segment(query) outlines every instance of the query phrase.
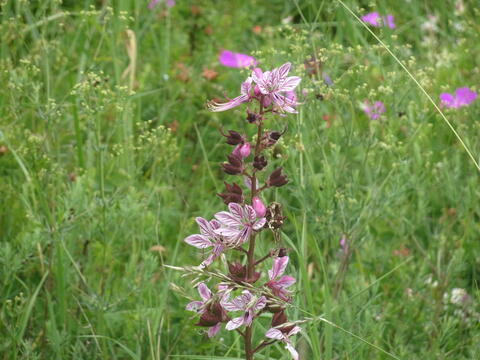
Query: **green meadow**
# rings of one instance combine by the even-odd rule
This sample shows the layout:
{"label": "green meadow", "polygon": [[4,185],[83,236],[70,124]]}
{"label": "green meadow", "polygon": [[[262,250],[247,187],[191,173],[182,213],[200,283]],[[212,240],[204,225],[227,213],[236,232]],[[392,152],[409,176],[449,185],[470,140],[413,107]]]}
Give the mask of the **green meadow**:
{"label": "green meadow", "polygon": [[[208,100],[236,96],[250,70],[219,65],[218,54],[225,49],[254,56],[263,70],[272,69],[291,61],[290,75],[300,76],[298,114],[267,118],[266,128],[286,132],[271,151],[274,166],[283,166],[290,183],[267,193],[263,201],[281,203],[286,218],[280,234],[282,245],[290,249],[289,273],[297,279],[288,313],[290,319],[303,320],[302,331],[292,339],[302,360],[397,359],[407,360],[478,359],[480,355],[480,99],[456,109],[440,105],[439,94],[464,87],[480,92],[480,3],[476,0],[385,1],[335,0],[177,0],[172,8],[162,1],[149,10],[147,0],[0,0],[0,360],[127,359],[244,359],[240,335],[223,329],[210,341],[184,306],[198,295],[192,277],[165,266],[198,266],[203,254],[183,241],[186,236],[199,232],[194,217],[211,218],[226,207],[218,195],[233,178],[222,171],[221,164],[230,150],[219,131],[233,129],[253,136],[255,128],[246,121],[245,106],[214,114],[205,107]],[[374,11],[395,16],[395,28],[370,26],[355,18]],[[291,359],[280,342],[255,355],[255,359]],[[382,101],[386,111],[373,120],[362,110],[365,102]],[[271,235],[263,234],[256,243],[259,258],[276,246]],[[262,340],[270,325],[266,317],[254,330],[255,344]],[[346,257],[339,243],[343,236],[350,247]],[[224,272],[227,264],[217,260],[212,268]],[[334,84],[330,85],[323,80],[328,75]],[[259,267],[266,272],[270,262]]]}

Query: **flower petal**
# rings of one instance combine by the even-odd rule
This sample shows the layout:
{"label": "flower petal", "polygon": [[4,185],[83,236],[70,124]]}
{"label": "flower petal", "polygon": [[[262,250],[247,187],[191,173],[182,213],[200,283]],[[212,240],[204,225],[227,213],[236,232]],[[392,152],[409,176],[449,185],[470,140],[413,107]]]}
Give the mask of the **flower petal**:
{"label": "flower petal", "polygon": [[[216,214],[215,213],[215,218],[222,224],[230,227],[234,227],[241,226],[242,224],[240,220],[242,219],[240,218],[239,218],[226,211],[223,211]],[[219,229],[220,231],[222,228],[215,230],[217,234]]]}
{"label": "flower petal", "polygon": [[207,104],[208,109],[213,112],[220,112],[228,110],[238,106],[250,100],[249,96],[245,95],[241,95],[224,103],[218,103],[214,101],[212,101]]}
{"label": "flower petal", "polygon": [[204,283],[200,283],[198,286],[198,290],[199,294],[202,298],[205,301],[209,300],[212,296],[212,294],[210,290]]}
{"label": "flower petal", "polygon": [[209,328],[207,332],[208,337],[211,338],[215,336],[217,334],[221,327],[221,323],[219,323]]}
{"label": "flower petal", "polygon": [[287,77],[283,83],[278,91],[292,91],[298,86],[301,81],[301,78],[297,76],[293,76],[291,77]]}
{"label": "flower petal", "polygon": [[294,326],[296,327],[292,328],[288,334],[288,337],[292,336],[296,334],[302,330],[299,326]]}
{"label": "flower petal", "polygon": [[282,340],[284,337],[283,333],[278,329],[274,328],[270,328],[265,334],[266,337],[269,338],[273,339]]}
{"label": "flower petal", "polygon": [[243,325],[244,317],[242,316],[240,316],[229,321],[226,326],[226,329],[230,331],[233,330],[234,330]]}
{"label": "flower petal", "polygon": [[285,270],[289,260],[289,256],[284,256],[282,257],[276,257],[273,261],[272,269],[268,271],[269,277],[270,281],[271,280],[275,279],[283,274]]}
{"label": "flower petal", "polygon": [[228,206],[230,213],[234,216],[241,225],[241,221],[244,217],[244,211],[241,205],[232,202],[231,204],[230,202]]}
{"label": "flower petal", "polygon": [[289,61],[278,68],[278,77],[279,75],[280,79],[284,79],[288,74],[290,70],[291,66],[291,64]]}
{"label": "flower petal", "polygon": [[299,356],[298,353],[294,347],[289,343],[287,343],[285,348],[289,351],[291,355],[294,360],[299,360]]}
{"label": "flower petal", "polygon": [[265,296],[261,296],[257,301],[255,305],[254,310],[257,311],[263,309],[266,305],[266,298]]}
{"label": "flower petal", "polygon": [[195,235],[191,235],[184,239],[184,241],[190,245],[200,249],[202,249],[210,247],[213,245],[209,238],[203,235],[197,234],[193,234]]}
{"label": "flower petal", "polygon": [[263,228],[266,222],[266,219],[264,218],[262,218],[260,219],[253,224],[253,226],[252,226],[255,231],[257,231]]}
{"label": "flower petal", "polygon": [[292,285],[296,282],[296,279],[290,276],[286,275],[282,277],[275,283],[279,286],[284,288],[288,287]]}
{"label": "flower petal", "polygon": [[205,219],[201,217],[197,217],[195,220],[197,223],[200,229],[201,234],[205,236],[212,237],[214,237],[214,235],[212,231],[212,229],[209,222]]}
{"label": "flower petal", "polygon": [[203,302],[199,301],[193,301],[187,304],[185,309],[189,311],[193,311],[198,312],[203,305]]}

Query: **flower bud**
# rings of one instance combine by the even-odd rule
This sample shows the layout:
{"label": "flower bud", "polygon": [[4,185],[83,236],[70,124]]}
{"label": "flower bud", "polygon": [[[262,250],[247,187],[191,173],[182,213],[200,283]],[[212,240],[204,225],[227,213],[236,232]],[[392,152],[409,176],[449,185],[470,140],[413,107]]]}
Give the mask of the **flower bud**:
{"label": "flower bud", "polygon": [[270,177],[267,180],[267,185],[270,187],[274,186],[276,187],[280,187],[288,183],[286,176],[282,174],[282,167],[279,167],[271,173]]}
{"label": "flower bud", "polygon": [[261,156],[255,156],[254,159],[253,163],[253,167],[258,170],[261,170],[266,167],[268,163],[264,156],[260,155]]}
{"label": "flower bud", "polygon": [[227,156],[228,162],[223,163],[222,166],[225,173],[232,175],[238,175],[242,173],[243,171],[243,164],[241,159],[235,155],[233,154]]}
{"label": "flower bud", "polygon": [[252,205],[258,218],[261,218],[265,216],[266,212],[266,208],[265,206],[259,197],[255,196],[252,200]]}
{"label": "flower bud", "polygon": [[230,278],[235,282],[240,284],[243,283],[253,283],[257,281],[261,275],[260,272],[254,272],[254,273],[251,278],[247,278],[247,271],[246,266],[242,265],[238,262],[233,262],[235,263],[229,263],[228,265]]}
{"label": "flower bud", "polygon": [[232,202],[237,203],[242,203],[243,201],[243,192],[241,188],[236,184],[235,183],[231,184],[231,185],[225,182],[225,191],[226,192],[217,194],[217,195],[221,197],[226,205],[227,205]]}
{"label": "flower bud", "polygon": [[245,140],[244,136],[237,132],[232,130],[228,130],[228,134],[224,134],[222,131],[222,134],[225,138],[226,136],[226,143],[230,145],[236,145],[243,144]]}
{"label": "flower bud", "polygon": [[255,113],[251,112],[247,110],[247,121],[252,124],[253,123],[257,123],[259,119],[259,115]]}
{"label": "flower bud", "polygon": [[272,317],[272,327],[276,327],[287,322],[287,317],[284,311],[283,310],[279,312],[274,313]]}
{"label": "flower bud", "polygon": [[247,143],[239,144],[234,148],[234,149],[232,153],[234,155],[241,159],[245,158],[249,156],[251,151],[251,147],[250,143],[246,142]]}

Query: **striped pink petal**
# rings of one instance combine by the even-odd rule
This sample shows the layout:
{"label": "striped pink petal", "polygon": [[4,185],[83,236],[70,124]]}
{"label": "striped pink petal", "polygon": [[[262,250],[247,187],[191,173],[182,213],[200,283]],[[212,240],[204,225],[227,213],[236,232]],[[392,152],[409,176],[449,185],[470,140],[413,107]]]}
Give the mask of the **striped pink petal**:
{"label": "striped pink petal", "polygon": [[191,235],[184,239],[184,241],[190,245],[195,247],[201,249],[207,248],[213,246],[212,242],[209,239],[209,238],[203,235],[197,234],[193,234],[195,235]]}

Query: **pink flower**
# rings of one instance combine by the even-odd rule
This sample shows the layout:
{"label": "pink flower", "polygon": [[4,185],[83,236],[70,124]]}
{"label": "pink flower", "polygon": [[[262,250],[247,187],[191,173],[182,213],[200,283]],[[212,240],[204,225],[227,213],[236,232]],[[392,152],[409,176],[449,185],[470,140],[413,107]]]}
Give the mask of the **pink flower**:
{"label": "pink flower", "polygon": [[452,108],[457,108],[468,105],[474,101],[477,97],[476,93],[467,87],[457,88],[454,95],[449,93],[441,93],[439,97],[441,101],[441,104],[447,107]]}
{"label": "pink flower", "polygon": [[394,20],[393,15],[380,16],[377,12],[371,12],[361,17],[361,20],[375,27],[379,27],[383,25],[388,27],[392,29],[395,28]]}
{"label": "pink flower", "polygon": [[375,120],[379,118],[381,114],[385,112],[385,107],[383,103],[379,101],[376,101],[371,107],[368,101],[366,100],[362,106],[362,107],[364,111],[371,119]]}
{"label": "pink flower", "polygon": [[237,145],[232,152],[232,154],[240,158],[241,159],[245,158],[249,156],[251,151],[251,147],[250,143],[246,142],[247,143],[239,144]]}
{"label": "pink flower", "polygon": [[238,328],[243,325],[250,326],[252,322],[256,312],[262,309],[266,306],[266,299],[264,295],[256,299],[248,290],[244,290],[241,295],[235,298],[230,302],[223,301],[222,304],[223,308],[228,311],[242,311],[245,313],[239,317],[233,319],[228,322],[226,326],[226,330],[233,330]]}
{"label": "pink flower", "polygon": [[215,214],[215,218],[221,223],[221,227],[214,230],[216,234],[221,235],[225,243],[228,243],[230,247],[237,247],[247,241],[248,241],[253,231],[258,231],[263,228],[266,221],[266,219],[262,217],[257,219],[256,213],[253,207],[249,205],[242,206],[233,202],[228,205],[229,211],[230,212],[224,211]]}
{"label": "pink flower", "polygon": [[361,17],[361,20],[373,26],[377,27],[381,26],[381,19],[380,15],[376,12],[371,12]]}
{"label": "pink flower", "polygon": [[219,103],[212,101],[207,104],[209,111],[219,112],[228,110],[238,106],[246,102],[249,102],[251,98],[250,92],[252,88],[252,78],[248,77],[245,82],[242,83],[240,91],[241,95],[232,99],[227,102],[223,103]]}
{"label": "pink flower", "polygon": [[344,253],[347,253],[349,251],[349,247],[346,236],[344,235],[343,235],[339,242],[340,246]]}
{"label": "pink flower", "polygon": [[219,57],[219,61],[223,66],[235,68],[243,68],[251,66],[258,64],[257,63],[256,59],[248,55],[239,53],[235,53],[227,50],[225,50],[220,53]]}
{"label": "pink flower", "polygon": [[259,197],[255,196],[252,200],[252,205],[258,218],[261,218],[265,216],[266,212],[266,208],[265,206]]}
{"label": "pink flower", "polygon": [[[148,5],[148,7],[151,11],[158,3],[160,3],[161,0],[151,0]],[[165,2],[167,7],[173,7],[175,4],[175,0],[166,0]]]}
{"label": "pink flower", "polygon": [[289,351],[291,355],[294,360],[300,359],[298,353],[293,346],[289,338],[294,335],[301,331],[301,328],[297,326],[289,327],[278,327],[270,328],[265,334],[266,337],[273,339],[280,340],[286,344],[285,348]]}
{"label": "pink flower", "polygon": [[203,301],[193,301],[186,305],[186,310],[191,311],[201,314],[200,320],[196,325],[210,328],[207,333],[210,338],[216,335],[220,329],[222,323],[228,319],[225,311],[222,307],[219,302],[212,301],[212,294],[209,288],[203,283],[198,284],[198,292]]}
{"label": "pink flower", "polygon": [[294,108],[297,104],[296,100],[280,94],[283,93],[292,92],[299,84],[302,78],[295,76],[287,77],[291,67],[291,63],[286,63],[281,66],[270,71],[262,72],[261,68],[255,68],[252,73],[252,78],[257,85],[255,91],[263,96],[264,106],[269,106],[272,102],[275,107],[281,111],[292,113],[298,112]]}
{"label": "pink flower", "polygon": [[289,260],[289,256],[284,256],[282,257],[276,257],[273,261],[272,269],[268,271],[269,281],[265,285],[271,289],[273,294],[281,299],[285,301],[289,301],[289,292],[286,288],[294,284],[296,280],[292,277],[286,275],[282,276],[285,271],[287,265]]}
{"label": "pink flower", "polygon": [[200,264],[200,267],[205,267],[209,265],[225,250],[226,246],[219,235],[214,231],[221,227],[221,224],[216,220],[208,221],[200,217],[196,217],[196,221],[199,226],[201,234],[197,234],[191,235],[183,240],[190,245],[200,249],[204,249],[206,248],[213,247],[211,254]]}

